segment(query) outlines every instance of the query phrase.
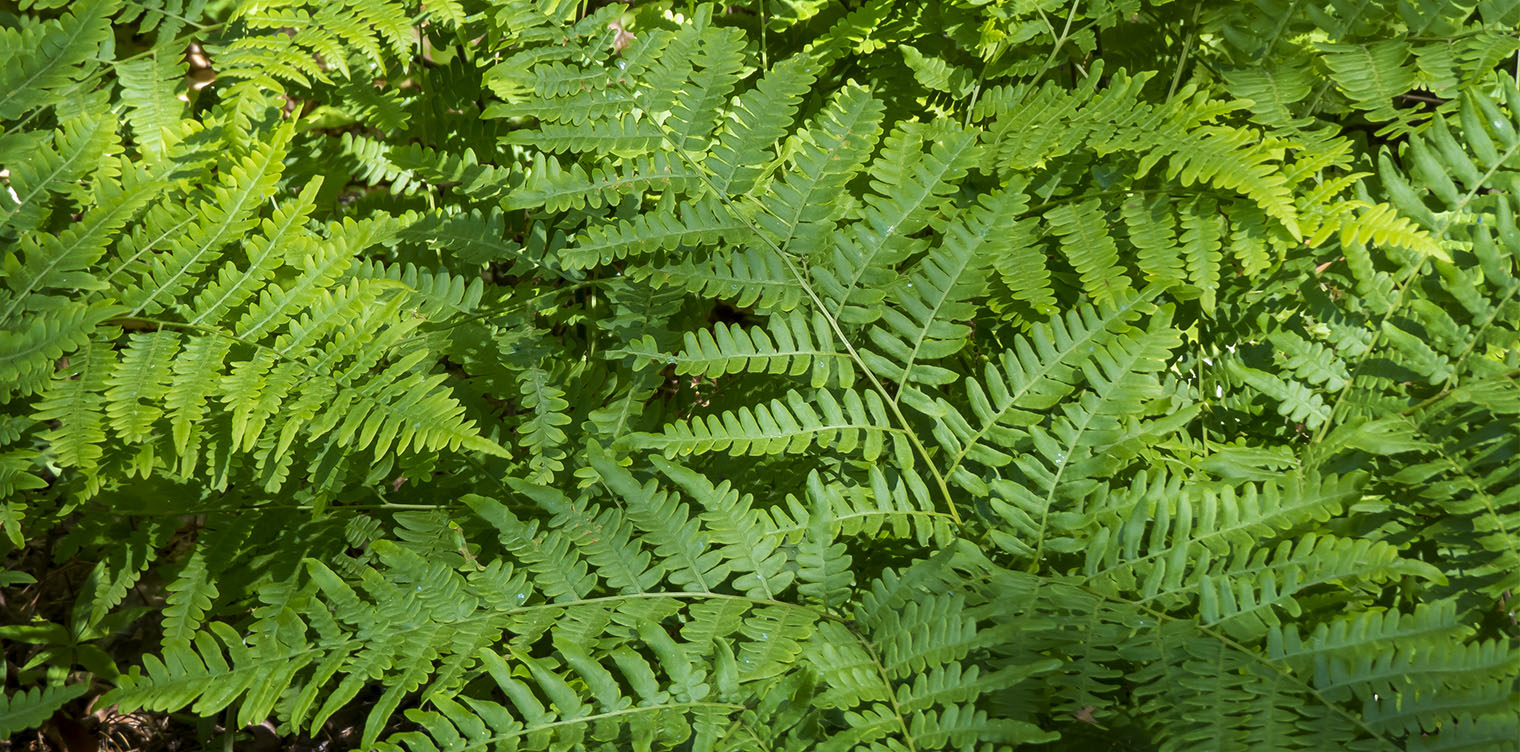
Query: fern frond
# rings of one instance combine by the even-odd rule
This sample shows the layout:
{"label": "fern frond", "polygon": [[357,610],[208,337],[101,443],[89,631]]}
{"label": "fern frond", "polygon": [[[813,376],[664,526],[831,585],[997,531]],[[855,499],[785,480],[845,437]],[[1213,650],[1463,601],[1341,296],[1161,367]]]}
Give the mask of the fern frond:
{"label": "fern frond", "polygon": [[15,120],[34,108],[49,106],[62,100],[65,95],[59,90],[81,75],[81,64],[91,59],[110,36],[110,17],[120,4],[115,0],[85,0],[71,5],[70,13],[52,21],[24,25],[19,29],[0,30],[0,97],[0,120]]}
{"label": "fern frond", "polygon": [[1000,448],[1014,444],[1023,429],[1040,421],[1038,411],[1049,408],[1074,391],[1079,383],[1081,368],[1089,353],[1116,347],[1121,340],[1134,337],[1130,322],[1149,308],[1144,298],[1128,300],[1123,306],[1110,308],[1081,307],[1032,328],[1028,335],[1015,338],[1013,347],[985,366],[982,379],[969,378],[965,380],[971,415],[979,422],[973,425],[954,405],[941,398],[931,407],[909,403],[941,420],[933,435],[950,455],[945,476],[975,492],[985,488],[974,473],[962,465],[968,460],[995,467],[1006,465],[1012,458]]}
{"label": "fern frond", "polygon": [[791,57],[776,64],[759,79],[753,89],[737,97],[732,106],[733,115],[720,133],[705,163],[713,172],[712,179],[714,188],[719,194],[742,195],[753,187],[761,172],[757,165],[768,161],[778,139],[782,138],[797,109],[802,97],[815,80],[815,73],[805,57]]}
{"label": "fern frond", "polygon": [[59,686],[42,687],[0,696],[0,735],[12,737],[22,731],[41,725],[66,703],[86,693],[89,688],[87,684],[68,684]]}
{"label": "fern frond", "polygon": [[801,305],[804,295],[802,287],[786,267],[783,259],[772,251],[756,248],[719,250],[704,260],[685,259],[674,264],[639,266],[631,269],[629,274],[658,285],[672,287],[702,296],[727,300],[738,306],[756,306],[782,311],[791,311]]}
{"label": "fern frond", "polygon": [[815,446],[850,453],[858,450],[866,461],[878,458],[887,447],[888,439],[902,431],[892,425],[881,397],[874,391],[865,392],[864,398],[855,390],[841,390],[839,397],[829,388],[815,391],[811,401],[794,390],[769,403],[666,424],[662,433],[632,435],[627,442],[628,447],[659,450],[669,457],[698,453],[727,452],[733,456],[802,453]]}
{"label": "fern frond", "polygon": [[[880,299],[881,289],[890,285],[897,275],[890,270],[914,251],[914,244],[907,239],[921,231],[944,210],[947,196],[979,155],[974,134],[941,119],[928,126],[895,131],[887,137],[881,156],[870,167],[872,193],[866,196],[857,221],[836,232],[827,264],[814,268],[820,291],[831,306],[831,315],[856,323],[868,323],[871,319],[869,312]],[[1009,191],[998,195],[1018,204],[1019,192]],[[955,239],[963,246],[976,231],[971,229]],[[922,153],[924,143],[930,145],[927,157]],[[959,253],[970,253],[970,248],[958,248]],[[1007,201],[991,205],[1009,205]]]}
{"label": "fern frond", "polygon": [[167,241],[164,253],[153,255],[149,260],[149,270],[139,276],[139,280],[121,293],[121,300],[135,312],[152,313],[166,309],[187,290],[195,275],[216,259],[226,244],[257,224],[255,209],[273,193],[281,172],[281,164],[292,129],[287,127],[276,133],[271,141],[262,144],[260,149],[230,165],[222,184],[212,189],[197,208],[195,218],[182,234]]}
{"label": "fern frond", "polygon": [[799,375],[808,374],[813,388],[820,388],[832,382],[843,388],[849,388],[854,380],[852,363],[847,356],[836,351],[833,346],[834,334],[821,314],[808,317],[795,310],[786,315],[774,314],[765,328],[718,324],[713,329],[684,334],[684,349],[673,357],[677,375],[695,374],[715,378],[728,374],[745,372]]}
{"label": "fern frond", "polygon": [[1068,260],[1080,275],[1084,291],[1096,305],[1105,306],[1114,304],[1121,294],[1132,287],[1130,279],[1119,267],[1117,245],[1105,229],[1107,222],[1098,199],[1090,199],[1077,203],[1069,203],[1053,208],[1044,215],[1051,233],[1060,238],[1061,247]]}
{"label": "fern frond", "polygon": [[561,262],[567,269],[586,269],[629,257],[676,250],[693,246],[706,246],[721,242],[742,245],[748,232],[748,224],[717,200],[709,196],[690,202],[669,201],[654,212],[640,214],[630,220],[589,226],[573,244],[560,253]]}
{"label": "fern frond", "polygon": [[649,190],[672,191],[678,194],[688,192],[698,185],[703,174],[679,158],[659,151],[653,155],[628,161],[619,168],[604,166],[587,170],[575,163],[565,168],[557,159],[541,154],[536,154],[523,184],[508,197],[504,207],[509,210],[543,207],[546,211],[555,212],[570,209],[597,208],[615,203],[627,194]]}
{"label": "fern frond", "polygon": [[144,58],[119,65],[115,71],[122,86],[122,100],[127,106],[127,122],[131,125],[135,141],[146,160],[151,164],[163,160],[182,135],[180,119],[183,109],[175,91],[177,81],[185,77],[183,64],[175,62],[175,51],[155,46]]}
{"label": "fern frond", "polygon": [[29,133],[24,141],[19,136],[11,136],[13,147],[0,150],[0,159],[6,163],[10,172],[8,190],[0,191],[0,232],[14,229],[17,235],[37,229],[50,211],[50,194],[81,194],[78,182],[87,173],[101,167],[105,156],[116,151],[119,139],[113,118],[91,112],[97,103],[92,101],[80,116],[67,118],[52,134]]}
{"label": "fern frond", "polygon": [[900,399],[909,382],[929,384],[947,384],[957,377],[949,370],[923,362],[944,359],[961,350],[971,329],[961,322],[971,319],[975,309],[967,301],[984,291],[987,272],[994,257],[1007,253],[1017,237],[1004,230],[1026,205],[1023,194],[1010,190],[987,195],[979,206],[964,211],[944,230],[945,244],[929,253],[905,275],[904,281],[891,292],[894,306],[883,310],[884,322],[868,331],[869,338],[881,352],[861,350],[862,361],[880,375],[898,382],[894,400]]}
{"label": "fern frond", "polygon": [[847,86],[839,91],[820,114],[811,121],[806,129],[795,134],[783,148],[791,154],[792,168],[769,185],[765,198],[764,211],[755,213],[755,222],[776,246],[786,251],[808,254],[817,249],[829,222],[837,216],[838,209],[832,199],[863,165],[875,145],[884,106],[863,87]]}

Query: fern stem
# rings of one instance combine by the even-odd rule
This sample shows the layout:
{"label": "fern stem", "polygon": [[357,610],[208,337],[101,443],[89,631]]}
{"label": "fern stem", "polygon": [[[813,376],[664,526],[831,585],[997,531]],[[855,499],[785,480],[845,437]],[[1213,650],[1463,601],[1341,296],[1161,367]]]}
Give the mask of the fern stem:
{"label": "fern stem", "polygon": [[[798,268],[793,257],[760,231],[750,218],[738,208],[726,193],[717,189],[711,178],[711,170],[706,165],[695,162],[685,149],[676,148],[662,122],[657,127],[661,134],[662,141],[678,153],[683,161],[697,173],[704,186],[715,195],[746,227],[753,235],[777,254],[795,281],[828,323],[836,338],[846,349],[849,356],[877,392],[902,428],[903,433],[919,455],[923,457],[957,527],[963,526],[963,522],[944,476],[935,464],[932,457],[891,395],[876,375],[866,364],[850,341],[839,322],[828,310],[827,306]],[[770,212],[767,208],[756,202],[760,210]],[[786,220],[770,211],[777,219]]]}
{"label": "fern stem", "polygon": [[864,636],[858,633],[851,623],[844,621],[843,626],[860,644],[865,653],[870,657],[878,676],[881,680],[894,715],[899,724],[903,738],[910,750],[917,750],[917,744],[899,704],[897,697],[897,693],[893,691],[893,684],[871,642]]}
{"label": "fern stem", "polygon": [[1194,10],[1190,24],[1192,28],[1190,32],[1185,35],[1184,46],[1167,92],[1166,99],[1171,100],[1180,85],[1183,72],[1190,56],[1197,34],[1197,23],[1202,4],[1201,0],[1194,3]]}
{"label": "fern stem", "polygon": [[1034,80],[1036,81],[1050,70],[1052,64],[1070,35],[1071,28],[1076,12],[1080,4],[1080,0],[1072,0],[1063,28],[1059,36],[1055,36],[1054,26],[1045,18],[1042,10],[1041,15],[1046,22],[1046,26],[1054,38],[1054,43],[1051,51],[1043,64],[1039,73]]}

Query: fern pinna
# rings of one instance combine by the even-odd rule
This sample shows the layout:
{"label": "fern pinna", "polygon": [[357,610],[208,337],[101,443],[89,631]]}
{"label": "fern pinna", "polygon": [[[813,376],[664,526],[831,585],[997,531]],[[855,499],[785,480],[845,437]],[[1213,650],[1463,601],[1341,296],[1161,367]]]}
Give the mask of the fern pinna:
{"label": "fern pinna", "polygon": [[[33,1],[0,16],[1,510],[8,624],[0,729],[18,735],[88,703],[218,719],[225,737],[268,720],[292,739],[354,725],[348,745],[381,750],[554,749],[911,750],[1016,748],[1510,750],[1520,736],[1520,656],[1513,599],[1520,570],[1520,292],[1513,176],[1520,129],[1512,11],[1421,3],[1070,4],[994,2],[579,3],[568,0]],[[9,596],[57,590],[28,573],[47,560],[80,571],[65,599]]]}

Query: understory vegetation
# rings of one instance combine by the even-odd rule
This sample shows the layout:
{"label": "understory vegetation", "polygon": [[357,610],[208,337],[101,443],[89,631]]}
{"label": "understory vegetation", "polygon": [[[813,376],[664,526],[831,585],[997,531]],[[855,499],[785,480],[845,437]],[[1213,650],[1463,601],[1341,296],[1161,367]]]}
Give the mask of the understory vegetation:
{"label": "understory vegetation", "polygon": [[768,0],[715,4],[670,0],[24,0],[0,7],[0,732],[17,749],[130,749],[244,748],[260,732],[290,749],[451,750],[1520,750],[1520,2],[1412,0]]}

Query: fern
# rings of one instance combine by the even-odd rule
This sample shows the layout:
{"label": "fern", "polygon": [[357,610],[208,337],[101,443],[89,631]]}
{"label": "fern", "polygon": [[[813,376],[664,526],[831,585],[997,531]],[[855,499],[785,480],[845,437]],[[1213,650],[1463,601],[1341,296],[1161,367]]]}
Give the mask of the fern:
{"label": "fern", "polygon": [[[401,751],[487,749],[894,750],[1141,747],[1159,749],[1512,749],[1520,658],[1512,596],[1519,583],[1520,268],[1517,264],[1515,12],[1507,3],[1259,2],[1197,6],[978,2],[581,3],[564,0],[32,1],[0,18],[0,584],[8,610],[0,726],[25,745],[51,715],[96,686],[95,706],[181,716],[171,727],[269,725],[287,739],[352,725],[357,748]],[[37,570],[43,560],[65,573],[88,561],[72,607]]]}

